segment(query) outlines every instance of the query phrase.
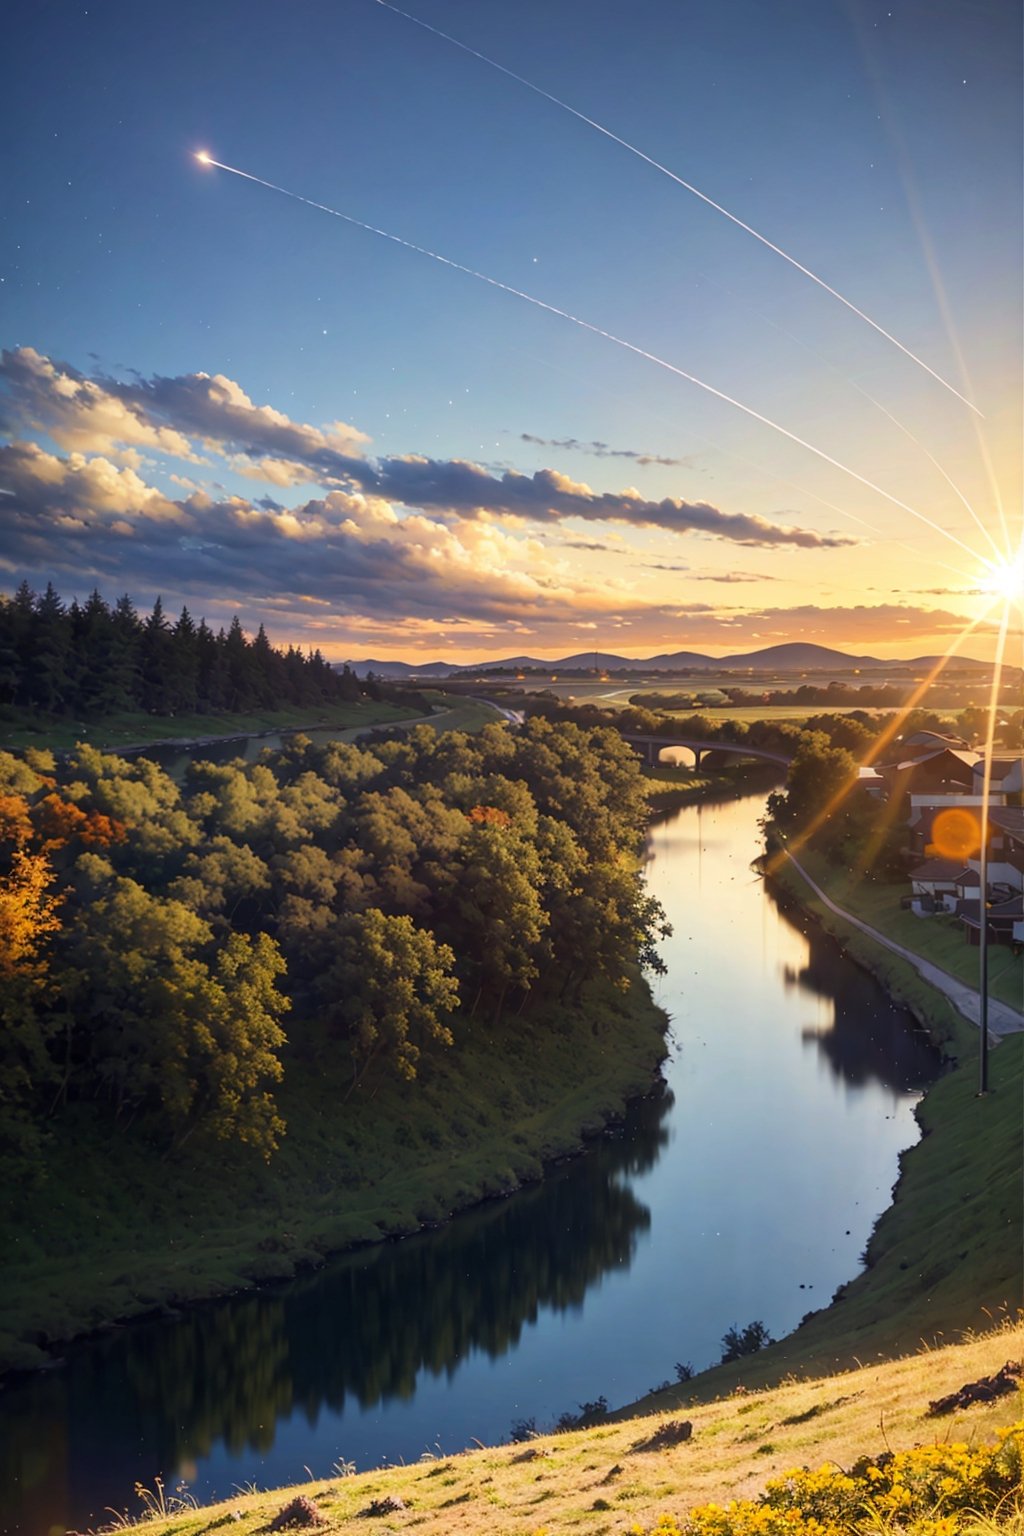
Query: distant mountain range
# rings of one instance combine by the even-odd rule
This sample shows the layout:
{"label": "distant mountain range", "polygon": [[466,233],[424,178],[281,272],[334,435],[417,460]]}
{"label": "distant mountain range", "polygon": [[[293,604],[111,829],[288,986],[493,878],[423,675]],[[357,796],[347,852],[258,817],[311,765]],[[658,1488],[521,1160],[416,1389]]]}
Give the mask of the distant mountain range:
{"label": "distant mountain range", "polygon": [[[710,670],[721,671],[795,672],[849,671],[853,669],[923,669],[934,665],[939,658],[930,656],[897,661],[847,653],[819,645],[795,642],[722,657],[713,657],[688,650],[642,659],[592,651],[582,652],[552,660],[521,655],[497,660],[486,660],[470,666],[438,661],[423,664],[373,659],[364,659],[345,663],[361,678],[371,672],[384,679],[469,677],[500,669],[508,671],[541,670],[553,673],[607,671],[685,673]],[[987,663],[959,656],[953,664],[987,670]]]}

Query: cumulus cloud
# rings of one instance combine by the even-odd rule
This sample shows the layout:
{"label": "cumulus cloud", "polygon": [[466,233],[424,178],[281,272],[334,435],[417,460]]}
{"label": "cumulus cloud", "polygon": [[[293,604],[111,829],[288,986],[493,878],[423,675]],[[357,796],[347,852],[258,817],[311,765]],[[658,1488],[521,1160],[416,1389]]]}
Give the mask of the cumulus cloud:
{"label": "cumulus cloud", "polygon": [[29,346],[0,353],[0,429],[9,434],[28,429],[44,431],[63,448],[98,451],[131,446],[151,448],[186,460],[196,458],[186,435],[174,427],[155,424],[139,406],[119,398],[102,382],[88,378],[68,365],[55,363]]}
{"label": "cumulus cloud", "polygon": [[371,460],[363,454],[368,437],[342,421],[318,427],[295,421],[268,405],[257,405],[237,383],[223,375],[136,376],[126,381],[99,375],[89,379],[69,365],[55,363],[28,347],[0,355],[3,420],[10,426],[43,429],[59,446],[106,453],[134,445],[196,460],[196,445],[223,456],[235,472],[284,489],[310,483],[352,492],[359,491],[410,508],[462,519],[496,517],[548,523],[572,519],[666,529],[677,534],[697,534],[752,546],[817,549],[843,547],[856,541],[846,536],[819,533],[752,514],[724,511],[706,502],[669,498],[650,501],[633,488],[603,493],[548,468],[529,475],[513,470],[495,473],[471,461],[433,459],[413,454]]}
{"label": "cumulus cloud", "polygon": [[476,521],[453,525],[418,513],[400,517],[389,502],[359,493],[334,491],[291,508],[198,491],[172,501],[132,471],[98,457],[52,455],[34,444],[17,443],[0,448],[0,482],[5,486],[1,550],[10,569],[80,589],[82,577],[147,592],[157,589],[220,601],[226,594],[241,607],[279,597],[293,603],[322,604],[335,615],[373,610],[387,623],[414,616],[431,622],[440,615],[482,622],[561,621],[640,605],[624,584],[613,581],[598,586],[583,584],[536,539],[513,534],[499,525]]}
{"label": "cumulus cloud", "polygon": [[237,383],[224,375],[194,374],[145,378],[137,375],[126,381],[99,374],[89,378],[66,362],[54,362],[29,346],[0,352],[0,423],[7,431],[32,427],[46,432],[60,447],[102,451],[124,444],[149,447],[180,458],[195,459],[194,439],[213,450],[310,464],[318,454],[357,455],[370,440],[367,435],[339,420],[320,428],[294,421],[269,405],[257,406]]}
{"label": "cumulus cloud", "polygon": [[540,446],[580,452],[598,458],[620,458],[634,461],[643,466],[689,467],[693,462],[692,458],[676,458],[630,449],[616,449],[599,440],[582,441],[574,438],[550,439],[523,432],[519,434],[521,441]]}

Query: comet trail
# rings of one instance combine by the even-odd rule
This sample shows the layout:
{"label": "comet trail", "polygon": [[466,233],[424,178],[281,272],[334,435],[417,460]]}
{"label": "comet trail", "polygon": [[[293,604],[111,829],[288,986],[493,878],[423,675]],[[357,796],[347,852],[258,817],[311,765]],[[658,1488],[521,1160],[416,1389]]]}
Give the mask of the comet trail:
{"label": "comet trail", "polygon": [[917,355],[836,289],[782,248],[696,187],[628,141],[558,97],[486,55],[386,0],[375,0],[379,5],[451,44],[538,95],[612,141],[687,191],[772,251],[821,288],[891,343],[979,417],[984,415],[972,402]]}
{"label": "comet trail", "polygon": [[[265,179],[217,160],[204,150],[196,153],[195,158],[203,165],[217,168],[259,185],[322,212],[511,295],[546,312],[557,316],[628,351],[683,379],[771,429],[857,481],[955,544],[974,560],[978,558],[976,552],[951,532],[858,472],[777,422],[694,375],[637,345],[561,308],[416,243]],[[852,513],[842,513],[855,522],[864,522]]]}

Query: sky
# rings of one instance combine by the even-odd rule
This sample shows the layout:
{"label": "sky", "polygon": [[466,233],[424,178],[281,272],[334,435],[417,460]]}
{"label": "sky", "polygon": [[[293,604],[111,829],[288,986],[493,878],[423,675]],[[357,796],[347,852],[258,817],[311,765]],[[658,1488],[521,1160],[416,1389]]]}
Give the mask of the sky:
{"label": "sky", "polygon": [[[470,660],[599,650],[637,657],[687,648],[717,656],[798,639],[881,656],[992,652],[1001,606],[993,598],[1021,541],[1022,49],[1020,6],[1000,0],[403,0],[406,16],[375,0],[8,0],[0,87],[0,591],[52,581],[63,596],[119,595],[255,630],[344,659]],[[828,284],[846,305],[764,242],[769,241]]]}

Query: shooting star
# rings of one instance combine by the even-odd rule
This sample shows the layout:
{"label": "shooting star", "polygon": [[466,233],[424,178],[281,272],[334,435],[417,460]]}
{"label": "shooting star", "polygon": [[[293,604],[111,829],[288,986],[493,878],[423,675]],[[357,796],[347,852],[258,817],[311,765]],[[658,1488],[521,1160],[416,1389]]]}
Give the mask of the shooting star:
{"label": "shooting star", "polygon": [[[954,543],[973,559],[978,559],[976,553],[953,533],[844,463],[772,419],[667,360],[570,312],[414,242],[253,174],[219,161],[204,150],[196,153],[195,158],[205,166],[219,169],[266,188],[322,212],[504,292],[610,342],[681,378],[771,429],[847,475]],[[843,512],[854,522],[864,522],[855,515]]]}
{"label": "shooting star", "polygon": [[835,288],[789,253],[722,205],[664,165],[602,124],[526,78],[452,36],[386,0],[376,0],[377,4],[440,38],[510,78],[609,139],[677,184],[772,251],[821,288],[897,348],[979,417],[984,416],[980,409],[921,358]]}

